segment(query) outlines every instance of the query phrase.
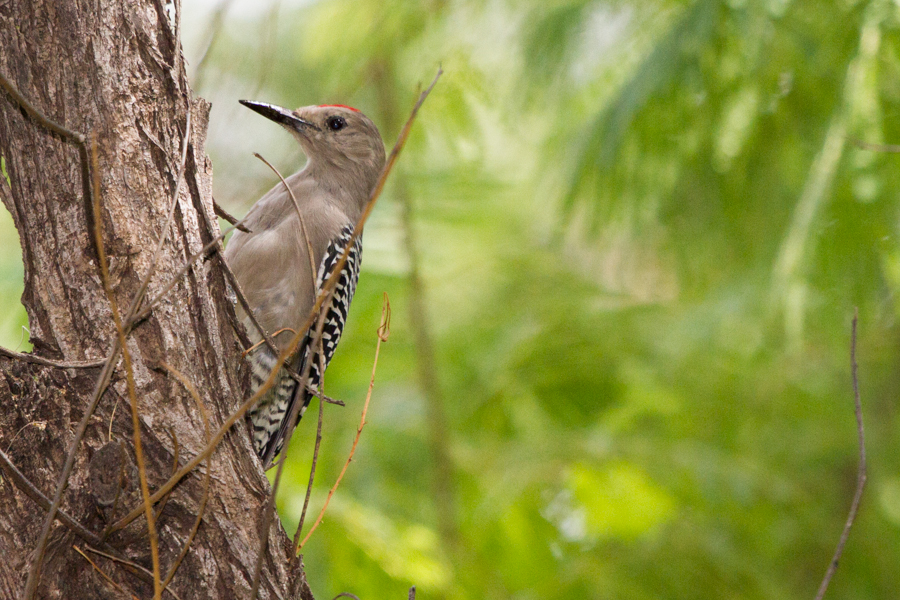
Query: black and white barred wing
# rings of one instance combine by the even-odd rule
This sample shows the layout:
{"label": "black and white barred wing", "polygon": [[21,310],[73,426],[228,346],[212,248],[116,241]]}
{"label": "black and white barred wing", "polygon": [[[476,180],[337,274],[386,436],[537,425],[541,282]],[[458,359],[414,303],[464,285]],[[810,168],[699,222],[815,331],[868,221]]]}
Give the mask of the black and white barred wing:
{"label": "black and white barred wing", "polygon": [[[316,344],[318,327],[320,319],[316,320],[307,335],[307,345],[304,351],[307,355],[314,344],[317,356],[310,368],[310,387],[317,387],[321,380],[323,368],[326,368],[334,354],[348,316],[349,308],[357,286],[360,267],[362,248],[361,237],[357,237],[351,249],[338,277],[331,301],[327,306],[327,312],[322,326],[321,343]],[[347,224],[341,231],[340,235],[329,244],[318,271],[317,280],[317,293],[321,291],[343,253],[352,236],[353,226]]]}
{"label": "black and white barred wing", "polygon": [[[302,375],[307,361],[311,361],[309,365],[308,386],[314,389],[319,386],[324,372],[334,354],[348,316],[349,308],[356,289],[360,270],[362,247],[361,237],[357,237],[340,272],[330,301],[323,304],[325,315],[320,337],[317,333],[322,313],[314,320],[301,345],[294,364],[298,373]],[[296,426],[310,401],[310,394],[300,386],[296,386],[285,409],[277,433],[268,440],[261,455],[267,468],[281,449],[289,428]],[[345,225],[338,236],[329,243],[318,270],[317,279],[317,295],[322,290],[352,237],[353,225]],[[296,422],[289,424],[289,415],[295,402],[302,402]]]}

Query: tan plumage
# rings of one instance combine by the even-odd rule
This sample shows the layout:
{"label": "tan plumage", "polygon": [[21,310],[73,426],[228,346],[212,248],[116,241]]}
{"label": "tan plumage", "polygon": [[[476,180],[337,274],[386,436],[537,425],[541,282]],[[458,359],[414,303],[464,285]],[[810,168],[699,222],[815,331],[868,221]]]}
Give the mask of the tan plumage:
{"label": "tan plumage", "polygon": [[[323,259],[347,226],[355,226],[384,165],[385,156],[383,143],[375,125],[359,111],[343,106],[310,106],[291,111],[270,105],[241,101],[248,107],[281,124],[297,139],[308,158],[306,167],[285,179],[297,200],[312,251],[319,279],[327,279],[327,273],[323,273]],[[285,328],[295,331],[305,323],[317,295],[307,245],[296,209],[289,193],[280,181],[252,206],[244,222],[250,233],[235,231],[224,253],[261,325],[271,334]],[[304,409],[309,400],[306,390],[295,390],[293,379],[282,378],[251,412],[256,449],[268,467],[280,447],[289,424],[283,422],[293,401],[301,400]],[[274,364],[274,355],[264,345],[249,355],[254,372],[253,393]],[[360,257],[356,256],[353,273],[347,272],[349,288],[343,313],[335,311],[338,338],[355,285]],[[263,339],[238,306],[238,312],[253,342]],[[293,334],[286,332],[276,336],[275,341],[281,350],[288,345]],[[301,372],[304,349],[301,345],[296,371]],[[326,365],[330,355],[326,350]]]}

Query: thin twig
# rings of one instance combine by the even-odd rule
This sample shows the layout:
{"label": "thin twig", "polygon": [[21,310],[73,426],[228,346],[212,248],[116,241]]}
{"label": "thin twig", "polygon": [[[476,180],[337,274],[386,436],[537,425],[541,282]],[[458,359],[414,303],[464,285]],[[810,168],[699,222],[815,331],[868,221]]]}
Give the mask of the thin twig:
{"label": "thin twig", "polygon": [[241,231],[246,233],[250,233],[252,232],[237,219],[223,208],[213,199],[213,206],[214,212],[218,217],[223,219]]}
{"label": "thin twig", "polygon": [[[172,428],[168,427],[167,426],[166,431],[169,435],[173,443],[173,461],[171,475],[174,475],[178,470],[180,454],[180,445],[177,436]],[[155,520],[158,521],[171,495],[171,494],[164,496],[155,512]]]}
{"label": "thin twig", "polygon": [[128,592],[112,579],[103,571],[99,567],[96,563],[85,554],[81,549],[74,545],[73,544],[72,548],[88,561],[98,573],[119,591],[124,594],[130,595],[133,600],[138,600],[134,594]]}
{"label": "thin twig", "polygon": [[309,538],[321,522],[327,509],[329,503],[352,460],[366,422],[366,416],[374,385],[381,344],[388,339],[390,331],[390,322],[391,310],[387,295],[385,293],[381,324],[378,330],[378,337],[370,382],[362,411],[360,423],[349,455],[335,483],[329,492],[324,504],[315,522],[303,540],[298,546],[295,542],[295,554],[305,545]]}
{"label": "thin twig", "polygon": [[24,353],[20,353],[0,346],[0,355],[10,358],[26,362],[44,366],[66,369],[71,368],[94,368],[101,367],[105,364],[106,360],[82,361],[57,361],[44,358],[32,354]]}
{"label": "thin twig", "polygon": [[[158,541],[152,504],[151,503],[141,440],[139,415],[131,355],[126,343],[124,326],[118,309],[118,305],[110,283],[106,254],[103,241],[101,208],[100,207],[100,179],[96,140],[92,140],[92,159],[94,191],[93,201],[95,242],[98,254],[102,281],[110,306],[123,356],[128,394],[131,406],[134,448],[148,529],[153,567],[154,591],[154,600],[160,600],[161,588]],[[136,296],[132,306],[136,306],[139,302]]]}
{"label": "thin twig", "polygon": [[[318,312],[329,302],[339,276],[347,261],[350,251],[359,237],[368,218],[405,143],[419,109],[437,82],[442,73],[440,67],[430,86],[420,95],[389,156],[378,180],[370,195],[368,202],[344,248],[340,257],[333,266],[330,277],[324,284],[306,322],[311,323]],[[258,591],[263,554],[268,538],[269,528],[265,527],[262,531],[261,551],[257,558],[250,600],[255,600]],[[288,423],[295,422],[299,413],[301,403],[295,403],[286,417]],[[293,431],[292,427],[287,429],[283,449],[287,451]],[[277,482],[284,464],[281,463],[276,478]],[[305,375],[311,362],[307,361],[304,367]],[[297,336],[291,346],[299,342],[299,336]],[[270,516],[268,510],[263,518],[267,520]],[[323,516],[321,512],[317,524]],[[315,529],[315,524],[310,532]]]}
{"label": "thin twig", "polygon": [[[266,343],[266,339],[261,339],[261,340],[253,344],[244,350],[241,357],[243,358],[260,346]],[[271,335],[273,339],[282,333],[288,332],[292,334],[296,334],[296,331],[291,328],[285,327],[275,331]]]}
{"label": "thin twig", "polygon": [[[85,546],[85,550],[121,564],[134,570],[136,575],[148,582],[152,582],[152,573],[148,570],[140,565],[115,554],[107,553],[89,546]],[[181,600],[179,596],[170,589],[165,590],[176,600]]]}
{"label": "thin twig", "polygon": [[296,212],[307,249],[310,263],[310,272],[312,280],[312,288],[315,289],[316,285],[316,268],[314,255],[305,222],[299,204],[293,191],[288,184],[277,168],[268,161],[259,153],[253,153],[253,155],[266,164],[278,177],[289,194]]}
{"label": "thin twig", "polygon": [[307,386],[307,391],[314,396],[323,401],[329,404],[337,405],[342,407],[347,406],[345,402],[328,396],[321,392],[321,390],[316,389],[310,386]]}
{"label": "thin twig", "polygon": [[117,398],[110,415],[108,429],[107,443],[111,442],[112,434],[112,430],[114,419],[117,409],[119,402],[118,398]]}
{"label": "thin twig", "polygon": [[124,321],[129,329],[133,319],[143,300],[156,267],[164,245],[167,240],[174,217],[175,209],[178,203],[178,198],[186,166],[186,157],[192,132],[191,127],[192,108],[189,104],[186,113],[185,129],[181,155],[177,177],[165,223],[153,255],[147,272],[141,282],[138,290],[133,298],[128,310]]}
{"label": "thin twig", "polygon": [[[276,365],[270,372],[267,378],[256,392],[248,398],[226,419],[206,446],[167,481],[151,496],[151,501],[156,502],[172,489],[187,475],[212,453],[234,424],[240,419],[269,391],[276,381],[280,368]],[[111,531],[121,530],[143,513],[143,507],[136,507],[125,516],[111,526]],[[300,340],[300,336],[296,335],[289,346],[279,355],[279,360],[283,361],[288,354],[292,354]]]}
{"label": "thin twig", "polygon": [[[201,523],[209,497],[211,478],[211,456],[207,463],[203,494],[196,520],[180,553],[170,568],[169,572],[162,584],[164,591],[172,580],[177,570],[187,553],[195,537]],[[168,372],[181,383],[193,398],[202,417],[206,436],[206,442],[209,443],[210,439],[209,414],[195,388],[187,378],[177,370],[164,362],[159,365]]]}
{"label": "thin twig", "polygon": [[32,119],[44,128],[63,137],[80,144],[84,144],[86,140],[84,135],[69,129],[53,121],[47,117],[30,103],[4,75],[0,72],[0,84],[7,92],[11,97],[15,103],[19,105],[28,115]]}
{"label": "thin twig", "polygon": [[856,519],[867,476],[865,441],[862,410],[858,380],[858,367],[856,359],[858,308],[855,308],[851,329],[851,344],[850,351],[852,384],[854,395],[854,407],[857,425],[859,463],[858,467],[856,488],[849,513],[834,554],[818,590],[815,600],[822,600],[836,571],[851,529]]}
{"label": "thin twig", "polygon": [[[268,534],[271,522],[275,514],[275,501],[289,450],[289,445],[294,431],[294,427],[289,426],[284,437],[282,448],[282,456],[277,466],[276,474],[265,510],[263,514],[262,537],[254,569],[254,575],[251,588],[250,600],[255,600],[261,580],[262,565],[268,541]],[[319,313],[318,322],[315,331],[315,336],[308,346],[310,359],[304,361],[301,377],[303,381],[307,380],[314,357],[322,351],[322,334],[328,311],[323,308],[332,302],[333,289],[329,294]],[[295,423],[304,404],[302,395],[296,397],[292,407],[285,419],[288,424]],[[264,463],[268,462],[271,458],[268,454],[264,459]],[[296,389],[294,394],[299,394]],[[322,406],[320,402],[320,411]]]}
{"label": "thin twig", "polygon": [[32,426],[36,427],[42,431],[47,427],[47,421],[32,421],[25,424],[17,431],[9,442],[7,446],[6,452],[10,452],[13,444],[20,434],[27,428]]}
{"label": "thin twig", "polygon": [[355,600],[360,600],[357,596],[351,593],[347,592],[343,592],[339,594],[332,600],[338,600],[339,598],[346,597],[351,598]]}
{"label": "thin twig", "polygon": [[[225,236],[239,225],[234,225],[223,232],[198,251],[191,255],[178,271],[163,288],[160,292],[144,305],[143,309],[132,318],[132,324],[136,323],[148,317],[153,308],[177,285],[180,280],[187,272],[193,266],[194,262],[212,250],[217,250],[217,246]],[[244,221],[239,221],[238,224],[242,223]]]}
{"label": "thin twig", "polygon": [[[319,451],[322,438],[324,403],[320,397],[316,438],[314,446],[314,451],[306,493],[300,517],[293,541],[296,549],[299,540],[305,520],[311,496],[317,464]],[[324,357],[321,353],[318,356],[320,357],[321,371],[324,377],[325,370]]]}
{"label": "thin twig", "polygon": [[82,187],[85,205],[85,217],[87,221],[89,230],[92,226],[90,205],[92,205],[88,150],[85,135],[69,129],[50,119],[30,103],[4,75],[0,72],[0,85],[9,95],[12,100],[34,121],[42,127],[76,144],[78,148],[81,167]]}
{"label": "thin twig", "polygon": [[900,145],[894,144],[876,144],[867,142],[857,139],[852,139],[852,143],[861,149],[885,153],[900,153]]}
{"label": "thin twig", "polygon": [[[51,502],[15,465],[1,449],[0,451],[0,467],[9,479],[13,481],[20,490],[44,510],[49,510]],[[56,518],[86,542],[97,545],[102,545],[102,540],[93,533],[84,528],[80,523],[60,508],[56,513]]]}

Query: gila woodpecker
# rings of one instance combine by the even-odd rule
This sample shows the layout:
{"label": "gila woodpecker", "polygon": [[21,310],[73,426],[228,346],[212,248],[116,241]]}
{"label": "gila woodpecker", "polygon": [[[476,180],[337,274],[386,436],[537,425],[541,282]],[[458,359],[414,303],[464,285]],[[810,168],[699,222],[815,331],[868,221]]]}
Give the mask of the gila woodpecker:
{"label": "gila woodpecker", "polygon": [[[292,111],[272,105],[241,100],[242,104],[284,127],[296,138],[307,158],[305,168],[285,179],[299,206],[299,214],[286,187],[280,182],[253,205],[244,222],[249,232],[235,231],[224,254],[262,327],[273,336],[280,351],[287,347],[295,332],[305,324],[317,296],[345,248],[385,164],[384,144],[376,127],[361,111],[342,105],[308,106]],[[298,423],[287,421],[293,405],[299,401],[298,421],[310,400],[308,389],[317,387],[340,339],[358,279],[362,249],[360,237],[355,242],[340,273],[331,302],[321,307],[326,312],[321,346],[312,347],[319,318],[314,320],[288,364],[301,375],[308,360],[308,386],[300,386],[282,368],[274,385],[250,411],[254,448],[268,469],[281,449],[288,431]],[[275,366],[277,357],[264,343],[250,353],[252,393],[256,393]],[[263,339],[240,306],[237,312],[254,343]],[[313,275],[312,264],[318,267]]]}

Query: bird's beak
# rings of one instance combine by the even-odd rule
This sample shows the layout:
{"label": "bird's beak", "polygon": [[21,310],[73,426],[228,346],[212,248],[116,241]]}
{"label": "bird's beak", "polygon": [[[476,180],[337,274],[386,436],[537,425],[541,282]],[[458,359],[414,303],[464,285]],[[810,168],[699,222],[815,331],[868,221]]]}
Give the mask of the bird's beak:
{"label": "bird's beak", "polygon": [[241,104],[251,109],[265,117],[275,122],[289,127],[294,130],[301,131],[307,127],[316,130],[320,129],[312,123],[298,117],[291,111],[274,105],[263,103],[244,100],[239,100]]}

